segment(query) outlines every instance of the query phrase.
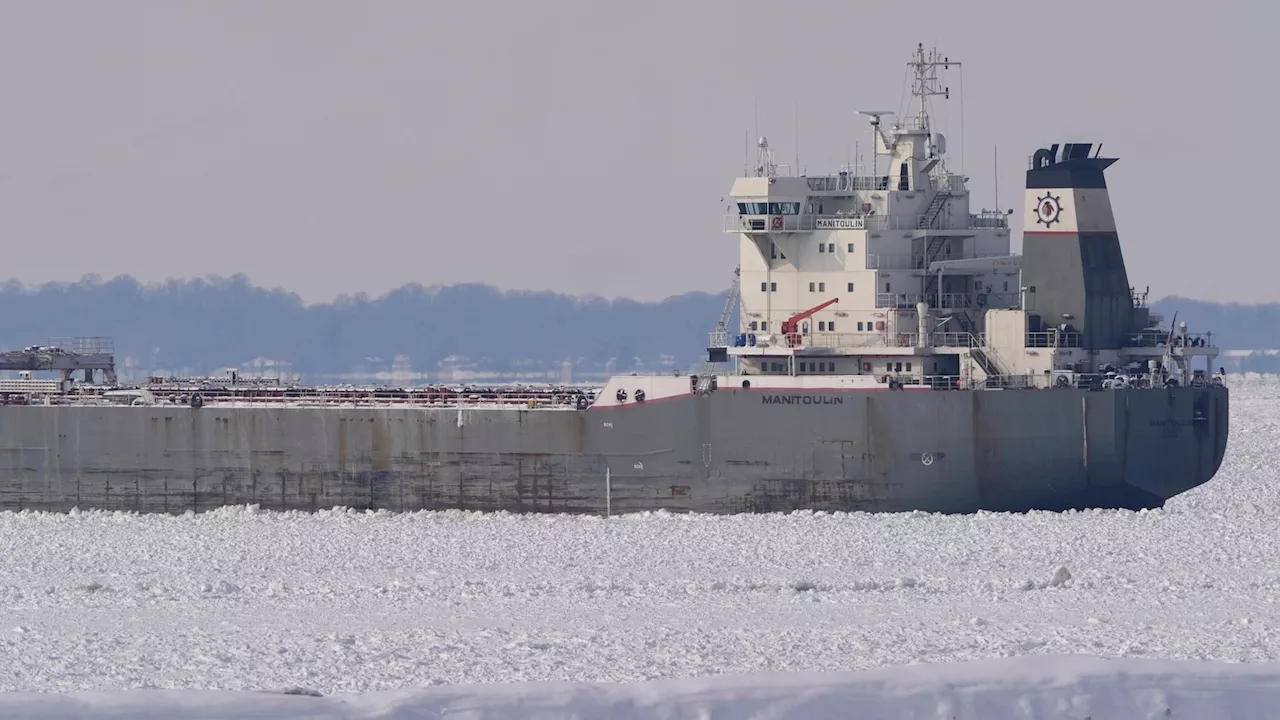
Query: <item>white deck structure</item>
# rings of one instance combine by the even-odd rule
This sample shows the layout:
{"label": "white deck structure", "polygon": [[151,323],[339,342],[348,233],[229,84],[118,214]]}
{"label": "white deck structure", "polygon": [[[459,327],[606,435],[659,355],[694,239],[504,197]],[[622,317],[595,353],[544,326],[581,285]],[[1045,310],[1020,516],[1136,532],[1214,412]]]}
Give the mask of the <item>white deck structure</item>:
{"label": "white deck structure", "polygon": [[[1034,288],[1023,285],[1023,257],[1010,253],[1010,210],[973,210],[967,177],[951,171],[944,137],[932,130],[929,109],[930,98],[950,96],[938,74],[959,63],[919,47],[909,63],[918,109],[912,119],[886,125],[887,112],[868,110],[874,145],[871,173],[846,165],[836,175],[792,175],[781,172],[765,137],[759,139],[756,166],[734,181],[730,194],[736,211],[725,217],[724,230],[740,239],[741,323],[738,333],[712,333],[711,348],[724,347],[738,374],[749,376],[871,376],[884,385],[937,385],[940,377],[951,385],[996,387],[1076,384],[1076,375],[1118,372],[1131,380],[1144,374],[1147,381],[1207,382],[1206,376],[1189,371],[1188,358],[1204,355],[1210,364],[1217,351],[1207,337],[1187,335],[1185,327],[1133,338],[1133,348],[1103,350],[1073,329],[1070,317],[1041,317]],[[1049,190],[1049,207],[1041,203],[1046,191],[1027,191],[1024,225],[1030,232],[1061,235],[1068,255],[1080,235],[1116,233],[1105,183],[1099,188]],[[1121,302],[1145,314],[1145,296],[1129,289]],[[1081,159],[1090,145],[1063,148],[1062,161]],[[1056,296],[1041,304],[1056,306],[1073,301]],[[1097,178],[1110,161],[1096,159]],[[1119,277],[1124,277],[1123,260],[1117,256]],[[1092,311],[1098,327],[1108,320]],[[1147,328],[1163,321],[1151,316]]]}

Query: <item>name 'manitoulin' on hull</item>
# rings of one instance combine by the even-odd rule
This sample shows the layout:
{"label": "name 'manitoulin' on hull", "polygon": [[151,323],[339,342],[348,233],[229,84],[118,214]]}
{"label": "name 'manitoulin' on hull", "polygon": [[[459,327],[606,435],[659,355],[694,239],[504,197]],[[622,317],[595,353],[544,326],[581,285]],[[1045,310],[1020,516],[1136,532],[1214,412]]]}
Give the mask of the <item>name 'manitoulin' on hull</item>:
{"label": "name 'manitoulin' on hull", "polygon": [[[870,173],[860,165],[826,176],[781,173],[763,137],[755,164],[734,181],[723,229],[740,245],[739,267],[704,367],[691,375],[615,376],[602,387],[319,389],[237,378],[159,379],[133,388],[115,384],[113,347],[87,339],[0,354],[0,370],[26,370],[21,379],[0,381],[0,509],[68,510],[74,507],[173,513],[249,503],[272,509],[376,508],[605,513],[663,509],[720,513],[805,510],[966,512],[1153,507],[1214,477],[1224,457],[1230,408],[1211,333],[1192,333],[1175,316],[1167,325],[1130,286],[1103,173],[1115,161],[1087,142],[1036,150],[1026,173],[1023,254],[1010,255],[1009,211],[971,209],[967,177],[949,170],[945,138],[930,127],[929,102],[948,93],[938,76],[957,63],[919,46],[908,65],[918,109],[911,119],[887,123],[888,112],[868,112],[874,149]],[[62,372],[53,380],[31,379],[30,371]]]}

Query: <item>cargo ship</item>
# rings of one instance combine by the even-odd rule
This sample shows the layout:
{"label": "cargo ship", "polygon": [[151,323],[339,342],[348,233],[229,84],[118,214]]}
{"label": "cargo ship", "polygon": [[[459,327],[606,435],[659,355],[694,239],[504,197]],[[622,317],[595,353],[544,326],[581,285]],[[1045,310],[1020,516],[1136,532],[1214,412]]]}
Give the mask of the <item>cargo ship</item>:
{"label": "cargo ship", "polygon": [[75,507],[170,513],[252,503],[267,509],[462,510],[607,514],[657,510],[728,513],[800,510],[974,512],[1154,507],[1213,478],[1224,458],[1229,426],[1229,391],[1213,365],[1218,352],[1211,335],[1157,316],[1128,279],[1104,174],[1116,162],[1091,143],[1055,144],[1032,153],[1026,169],[1022,253],[1010,253],[1010,210],[972,210],[967,176],[951,171],[944,137],[930,126],[929,102],[950,96],[941,76],[958,63],[920,46],[908,64],[915,114],[898,122],[890,112],[866,111],[874,146],[872,169],[848,165],[829,175],[810,175],[778,165],[766,139],[759,138],[756,161],[733,181],[723,229],[739,246],[739,265],[703,367],[682,374],[614,376],[600,388],[333,388],[286,386],[242,379],[164,380],[126,387],[114,381],[113,347],[98,341],[48,344],[0,356],[0,368],[27,373],[0,386],[0,509],[69,510]]}

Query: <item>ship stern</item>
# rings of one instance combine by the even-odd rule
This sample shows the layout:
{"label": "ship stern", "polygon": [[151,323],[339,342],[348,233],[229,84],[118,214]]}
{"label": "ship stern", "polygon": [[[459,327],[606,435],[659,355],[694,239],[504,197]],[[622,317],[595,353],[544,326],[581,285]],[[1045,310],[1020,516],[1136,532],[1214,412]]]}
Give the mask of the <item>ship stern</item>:
{"label": "ship stern", "polygon": [[1135,499],[1148,498],[1145,502],[1123,503],[1136,509],[1161,507],[1169,499],[1208,482],[1217,474],[1225,456],[1230,422],[1229,391],[1224,385],[1200,388],[1183,387],[1152,391],[1135,390],[1120,393],[1124,403],[1116,409],[1124,419],[1126,434],[1124,481],[1126,488]]}

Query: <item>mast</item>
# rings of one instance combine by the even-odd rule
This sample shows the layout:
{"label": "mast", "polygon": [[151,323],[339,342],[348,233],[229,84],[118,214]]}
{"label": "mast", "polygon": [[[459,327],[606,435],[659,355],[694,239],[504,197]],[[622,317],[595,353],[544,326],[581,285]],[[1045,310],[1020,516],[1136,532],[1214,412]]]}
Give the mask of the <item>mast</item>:
{"label": "mast", "polygon": [[913,73],[912,94],[919,98],[919,107],[916,120],[919,129],[929,132],[928,98],[932,96],[941,96],[949,100],[949,87],[941,84],[938,71],[940,67],[944,72],[952,66],[961,67],[961,62],[951,62],[948,57],[939,55],[935,48],[926,54],[923,43],[919,43],[914,58],[907,63]]}

